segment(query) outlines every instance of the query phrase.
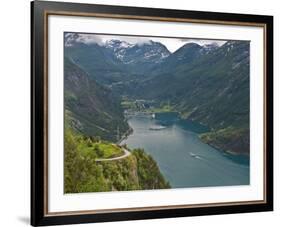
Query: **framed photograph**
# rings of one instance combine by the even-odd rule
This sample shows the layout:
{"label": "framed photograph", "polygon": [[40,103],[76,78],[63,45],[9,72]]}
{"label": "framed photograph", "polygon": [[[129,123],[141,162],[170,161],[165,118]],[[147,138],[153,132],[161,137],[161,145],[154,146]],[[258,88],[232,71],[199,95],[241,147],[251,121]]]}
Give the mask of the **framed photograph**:
{"label": "framed photograph", "polygon": [[31,5],[31,47],[31,104],[31,132],[31,225],[42,225],[66,224],[174,217],[245,212],[273,211],[273,16],[268,16],[114,6],[34,1]]}

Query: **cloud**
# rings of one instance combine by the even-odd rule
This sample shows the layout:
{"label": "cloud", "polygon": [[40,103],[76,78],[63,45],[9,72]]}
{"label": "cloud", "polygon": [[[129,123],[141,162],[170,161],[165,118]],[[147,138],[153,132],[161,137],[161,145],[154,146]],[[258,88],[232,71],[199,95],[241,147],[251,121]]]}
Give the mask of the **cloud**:
{"label": "cloud", "polygon": [[102,35],[101,37],[104,43],[107,41],[116,39],[117,40],[123,41],[129,43],[129,44],[138,45],[149,44],[153,38],[147,37],[138,37],[122,36],[116,36],[106,35]]}
{"label": "cloud", "polygon": [[68,32],[70,33],[65,33],[66,42],[66,46],[70,46],[73,41],[86,44],[92,44],[105,45],[106,42],[112,40],[119,40],[134,45],[141,45],[150,43],[153,38],[147,37],[138,37],[124,36],[104,35],[89,34],[81,33],[74,33]]}
{"label": "cloud", "polygon": [[198,39],[184,38],[171,38],[145,37],[114,35],[99,35],[95,34],[77,33],[71,33],[71,32],[65,34],[66,41],[65,45],[68,46],[74,41],[87,44],[91,44],[95,43],[102,46],[103,44],[104,46],[107,41],[114,40],[118,40],[126,42],[132,45],[138,45],[140,46],[144,44],[148,44],[152,41],[157,42],[159,42],[166,46],[167,48],[170,52],[174,52],[179,48],[184,45],[184,44],[193,42],[196,43],[200,45],[212,44],[214,43],[220,46],[222,45],[227,41],[217,40]]}
{"label": "cloud", "polygon": [[74,41],[79,43],[90,44],[96,43],[97,44],[102,45],[103,43],[103,42],[100,36],[91,34],[77,33],[72,33],[68,32],[70,33],[65,33],[65,45],[67,46],[71,46]]}
{"label": "cloud", "polygon": [[77,37],[76,41],[79,42],[87,44],[91,44],[95,43],[101,45],[103,44],[102,40],[99,36],[95,35],[87,34],[79,34],[78,39]]}

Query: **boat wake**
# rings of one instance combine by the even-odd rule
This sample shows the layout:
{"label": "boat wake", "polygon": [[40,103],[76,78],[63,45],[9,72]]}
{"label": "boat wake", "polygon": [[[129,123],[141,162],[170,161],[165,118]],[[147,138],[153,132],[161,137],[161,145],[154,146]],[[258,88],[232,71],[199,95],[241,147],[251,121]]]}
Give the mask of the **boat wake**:
{"label": "boat wake", "polygon": [[201,159],[202,161],[203,158],[201,156],[191,152],[190,153],[189,152],[190,156],[196,159]]}
{"label": "boat wake", "polygon": [[156,130],[157,131],[158,130],[162,130],[167,128],[163,126],[153,126],[148,129],[150,130]]}

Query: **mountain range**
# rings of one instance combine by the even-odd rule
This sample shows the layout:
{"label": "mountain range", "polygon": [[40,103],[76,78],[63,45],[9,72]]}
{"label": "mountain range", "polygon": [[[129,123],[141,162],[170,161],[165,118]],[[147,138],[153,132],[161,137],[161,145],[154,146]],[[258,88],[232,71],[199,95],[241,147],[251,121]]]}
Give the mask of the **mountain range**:
{"label": "mountain range", "polygon": [[204,48],[197,44],[191,43],[187,44],[168,58],[167,58],[162,67],[156,69],[152,74],[154,74],[151,79],[143,80],[135,89],[137,95],[141,95],[147,99],[156,99],[162,102],[169,101],[170,105],[178,111],[182,112],[183,117],[198,121],[215,128],[225,127],[230,125],[235,126],[247,125],[249,110],[249,42],[229,41],[219,48],[215,47],[212,51],[205,53]]}
{"label": "mountain range", "polygon": [[[69,63],[65,64],[65,73],[72,74],[73,69],[68,68],[78,67],[80,74],[87,75],[91,87],[85,100],[85,105],[98,106],[93,100],[98,103],[106,103],[110,100],[110,108],[105,105],[100,105],[98,109],[102,114],[100,120],[109,113],[112,119],[119,119],[115,122],[122,122],[122,109],[119,105],[121,96],[126,96],[136,99],[154,100],[159,106],[168,105],[172,111],[179,112],[182,118],[199,122],[211,128],[211,133],[202,136],[202,140],[213,146],[240,153],[249,153],[249,59],[250,43],[246,41],[227,41],[221,47],[215,44],[201,45],[194,43],[187,43],[172,54],[163,44],[151,40],[147,42],[136,44],[114,39],[103,43],[81,43],[78,38],[72,37],[70,39],[65,38],[65,56]],[[95,94],[91,99],[92,90],[102,94],[111,94],[110,98],[103,100],[107,96]],[[76,84],[72,81],[69,85],[69,92]],[[70,112],[74,113],[73,107],[69,106]],[[80,107],[75,110],[85,112]],[[86,111],[85,116],[89,116],[90,112]],[[124,123],[123,132],[127,128]],[[119,109],[115,114],[114,108]],[[120,123],[115,123],[113,128]],[[91,116],[87,119],[91,122]]]}
{"label": "mountain range", "polygon": [[162,43],[151,41],[141,44],[131,44],[125,41],[115,40],[109,40],[104,44],[92,43],[86,44],[79,41],[79,36],[75,37],[72,37],[65,40],[65,55],[74,62],[82,67],[89,75],[102,84],[109,85],[121,81],[125,82],[133,78],[137,78],[141,75],[146,74],[153,67],[161,63],[171,54],[167,48]]}

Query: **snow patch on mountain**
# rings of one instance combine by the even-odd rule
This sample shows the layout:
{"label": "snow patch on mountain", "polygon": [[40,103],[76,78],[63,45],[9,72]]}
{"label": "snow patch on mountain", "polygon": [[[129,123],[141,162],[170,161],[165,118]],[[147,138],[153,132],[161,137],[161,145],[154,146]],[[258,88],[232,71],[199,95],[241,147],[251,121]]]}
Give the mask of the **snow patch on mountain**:
{"label": "snow patch on mountain", "polygon": [[105,48],[111,51],[112,51],[116,58],[120,60],[125,64],[134,64],[139,62],[148,61],[152,61],[155,63],[161,62],[162,60],[170,55],[170,53],[165,46],[157,42],[152,41],[150,40],[145,42],[139,43],[130,43],[125,41],[115,40],[107,40],[104,45]]}

